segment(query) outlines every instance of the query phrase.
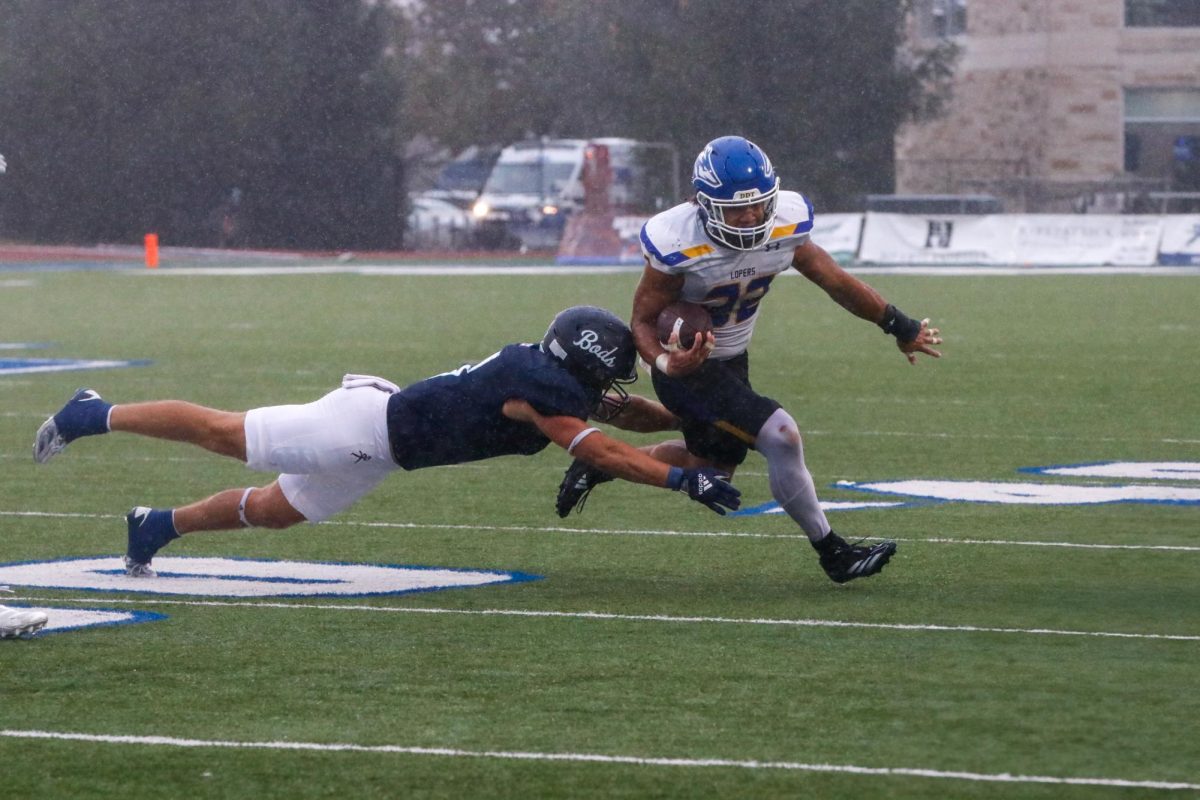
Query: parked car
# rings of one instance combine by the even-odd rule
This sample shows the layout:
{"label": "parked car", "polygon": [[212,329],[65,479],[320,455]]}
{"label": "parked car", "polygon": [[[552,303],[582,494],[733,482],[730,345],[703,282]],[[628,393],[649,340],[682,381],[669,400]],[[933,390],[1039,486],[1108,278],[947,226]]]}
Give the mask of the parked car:
{"label": "parked car", "polygon": [[599,138],[595,139],[542,139],[515,143],[502,149],[472,210],[478,225],[477,240],[485,247],[520,247],[524,249],[550,249],[558,246],[568,217],[583,207],[585,199],[584,174],[589,152],[604,147],[611,176],[608,191],[613,208],[627,209],[649,205],[654,211],[663,205],[649,195],[668,195],[672,179],[672,151],[661,145],[653,145],[623,138]]}
{"label": "parked car", "polygon": [[410,197],[410,209],[407,219],[407,246],[411,249],[463,249],[475,246],[474,240],[475,220],[469,212],[448,200],[422,193]]}

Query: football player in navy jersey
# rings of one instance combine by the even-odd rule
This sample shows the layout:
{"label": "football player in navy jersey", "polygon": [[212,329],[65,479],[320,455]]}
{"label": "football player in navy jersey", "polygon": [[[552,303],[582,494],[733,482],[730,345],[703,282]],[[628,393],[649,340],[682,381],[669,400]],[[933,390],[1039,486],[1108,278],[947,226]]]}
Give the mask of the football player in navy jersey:
{"label": "football player in navy jersey", "polygon": [[90,389],[81,389],[37,431],[34,460],[43,464],[79,437],[118,431],[189,443],[241,460],[254,469],[281,473],[268,486],[230,489],[177,509],[134,508],[127,516],[126,574],[152,577],[151,559],[160,548],[181,534],[243,527],[284,528],[303,522],[319,522],[352,505],[393,471],[461,463],[510,454],[535,454],[552,442],[611,476],[681,491],[720,514],[740,506],[739,493],[715,467],[672,467],[586,424],[590,415],[605,421],[619,415],[629,429],[659,429],[674,419],[655,401],[629,396],[623,386],[635,380],[636,351],[630,329],[609,311],[578,305],[556,315],[540,344],[511,344],[480,362],[402,388],[375,376],[345,375],[341,387],[310,404],[266,407],[239,413],[216,410],[176,400],[112,405]]}
{"label": "football player in navy jersey", "polygon": [[[640,354],[652,367],[651,376],[660,401],[678,418],[684,438],[645,448],[657,459],[680,466],[712,465],[731,475],[752,447],[766,457],[772,496],[808,536],[828,577],[840,583],[879,572],[897,549],[893,541],[872,545],[850,544],[833,532],[817,499],[813,479],[805,464],[800,430],[791,416],[775,401],[754,391],[749,380],[747,351],[761,303],[778,273],[794,268],[852,314],[875,323],[892,336],[911,364],[919,354],[940,357],[933,346],[941,343],[939,330],[903,314],[873,289],[841,268],[828,253],[812,241],[813,207],[799,192],[782,191],[770,160],[758,146],[741,136],[726,136],[711,141],[696,158],[693,175],[696,200],[673,207],[651,218],[640,231],[645,267],[633,299],[632,330]],[[658,313],[678,299],[707,306],[714,330],[688,349],[661,345],[657,331]],[[578,460],[570,466],[558,492],[557,510],[561,517],[578,507],[593,487],[610,477],[593,465]]]}

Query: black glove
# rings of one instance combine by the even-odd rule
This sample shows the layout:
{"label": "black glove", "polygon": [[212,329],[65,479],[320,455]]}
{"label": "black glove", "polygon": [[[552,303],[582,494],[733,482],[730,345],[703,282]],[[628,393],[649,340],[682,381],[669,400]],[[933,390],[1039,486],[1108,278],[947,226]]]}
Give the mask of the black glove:
{"label": "black glove", "polygon": [[672,467],[668,476],[668,488],[686,492],[691,499],[701,503],[720,515],[726,515],[726,509],[737,510],[740,506],[740,491],[727,482],[729,475],[711,467],[705,467],[693,469],[684,469]]}

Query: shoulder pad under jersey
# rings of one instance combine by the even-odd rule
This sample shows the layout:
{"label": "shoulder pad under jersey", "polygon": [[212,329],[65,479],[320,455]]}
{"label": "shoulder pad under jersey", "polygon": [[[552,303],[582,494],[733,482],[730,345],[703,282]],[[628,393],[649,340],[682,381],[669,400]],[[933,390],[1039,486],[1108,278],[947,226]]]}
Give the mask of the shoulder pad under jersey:
{"label": "shoulder pad under jersey", "polygon": [[[781,239],[808,236],[812,230],[814,218],[812,205],[804,196],[796,192],[788,191],[779,191],[775,223],[768,241],[776,241]],[[802,243],[797,241],[793,246],[797,246]]]}
{"label": "shoulder pad under jersey", "polygon": [[713,252],[716,248],[706,234],[700,221],[699,207],[688,201],[656,215],[643,225],[640,236],[642,250],[653,267],[665,271],[671,271],[696,259]]}

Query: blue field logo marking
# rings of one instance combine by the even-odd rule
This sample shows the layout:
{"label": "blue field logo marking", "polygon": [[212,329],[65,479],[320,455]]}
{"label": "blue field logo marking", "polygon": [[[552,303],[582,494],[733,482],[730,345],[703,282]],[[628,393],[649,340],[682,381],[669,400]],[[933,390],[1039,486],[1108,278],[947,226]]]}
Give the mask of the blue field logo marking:
{"label": "blue field logo marking", "polygon": [[[906,502],[868,501],[822,501],[820,504],[823,511],[841,511],[875,509],[894,508],[904,507],[911,504]],[[732,512],[728,516],[752,516],[770,514],[784,514],[784,510],[775,500],[755,506]]]}
{"label": "blue field logo marking", "polygon": [[1097,485],[1093,484],[919,479],[894,480],[874,482],[839,481],[837,488],[933,500],[1022,505],[1083,505],[1125,503],[1184,505],[1200,505],[1200,486],[1175,484],[1200,482],[1200,462],[1094,462],[1077,464],[1021,468],[1020,472],[1056,478],[1127,479],[1154,481],[1149,483]]}
{"label": "blue field logo marking", "polygon": [[1083,505],[1121,503],[1142,503],[1188,505],[1200,505],[1200,488],[1138,485],[1088,486],[1023,482],[970,481],[958,480],[899,480],[866,483],[850,482],[838,482],[839,488],[932,500],[1025,505]]}
{"label": "blue field logo marking", "polygon": [[126,576],[120,557],[104,556],[4,564],[0,564],[0,584],[38,588],[232,598],[247,597],[353,597],[393,595],[514,583],[539,580],[541,576],[518,572],[404,565],[390,565],[243,559],[212,557],[155,557],[153,565],[159,576],[152,578]]}
{"label": "blue field logo marking", "polygon": [[1019,472],[1049,476],[1144,480],[1200,481],[1200,462],[1121,462],[1109,461],[1020,468]]}
{"label": "blue field logo marking", "polygon": [[167,619],[166,615],[150,611],[94,608],[70,608],[20,605],[15,606],[44,612],[49,620],[37,635],[37,639],[47,634],[60,633],[99,627],[106,627],[137,624],[158,621]]}
{"label": "blue field logo marking", "polygon": [[[1151,483],[1099,485],[1057,482],[976,481],[955,479],[906,479],[879,481],[840,481],[834,485],[838,489],[896,496],[904,499],[894,502],[840,501],[822,501],[821,506],[824,511],[834,511],[910,507],[936,502],[963,502],[1020,505],[1084,505],[1126,503],[1181,505],[1200,505],[1200,462],[1148,462],[1093,462],[1019,468],[1022,473],[1061,479],[1099,479],[1147,481]],[[736,511],[730,516],[749,516],[784,513],[778,503],[773,501]]]}
{"label": "blue field logo marking", "polygon": [[145,366],[153,363],[148,360],[69,359],[25,358],[0,358],[0,377],[20,374],[53,373],[73,371]]}
{"label": "blue field logo marking", "polygon": [[[0,357],[0,377],[21,374],[50,373],[141,366],[146,366],[153,363],[149,360],[54,358],[8,357]],[[44,350],[55,346],[51,343],[41,342],[0,342],[0,353],[22,350]]]}

